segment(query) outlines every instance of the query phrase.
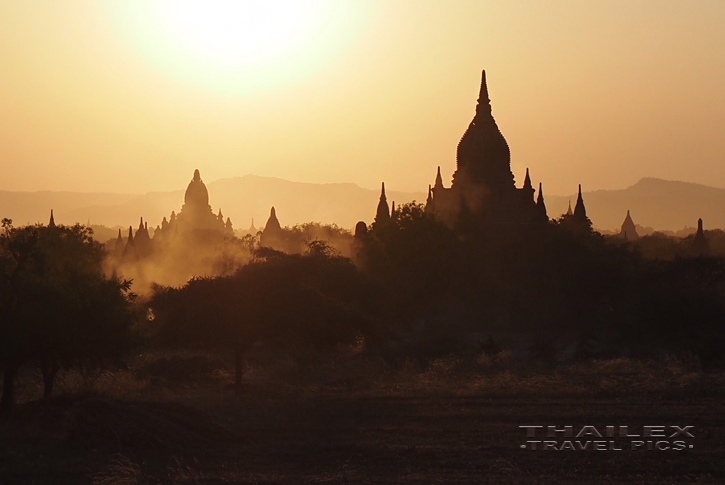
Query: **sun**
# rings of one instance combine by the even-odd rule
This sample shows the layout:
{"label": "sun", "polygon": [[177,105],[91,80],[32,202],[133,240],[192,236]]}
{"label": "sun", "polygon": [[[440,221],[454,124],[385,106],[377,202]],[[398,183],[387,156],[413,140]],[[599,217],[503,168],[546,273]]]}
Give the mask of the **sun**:
{"label": "sun", "polygon": [[170,38],[191,55],[223,67],[237,69],[271,63],[302,50],[320,28],[325,18],[326,4],[322,1],[309,0],[305,2],[285,0],[207,0],[203,1],[183,0],[163,0],[157,4],[160,26]]}
{"label": "sun", "polygon": [[253,92],[294,82],[304,78],[328,63],[350,45],[366,16],[365,4],[331,0],[156,0],[133,1],[106,3],[110,17],[140,54],[159,67],[195,84],[219,90]]}

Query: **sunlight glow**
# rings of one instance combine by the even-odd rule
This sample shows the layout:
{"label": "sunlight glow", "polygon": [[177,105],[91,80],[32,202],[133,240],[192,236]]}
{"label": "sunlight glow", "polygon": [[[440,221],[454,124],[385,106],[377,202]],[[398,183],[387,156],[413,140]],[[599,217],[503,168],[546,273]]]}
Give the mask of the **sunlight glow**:
{"label": "sunlight glow", "polygon": [[242,1],[216,0],[200,2],[192,0],[165,0],[158,3],[162,26],[169,36],[194,55],[225,67],[238,68],[269,62],[304,48],[313,33],[321,27],[325,13],[325,3],[319,0],[305,2],[285,0],[250,0]]}
{"label": "sunlight glow", "polygon": [[158,0],[142,2],[122,2],[108,4],[115,22],[140,53],[155,64],[194,84],[222,92],[253,93],[299,82],[334,60],[339,53],[350,45],[365,16],[362,5],[328,0]]}

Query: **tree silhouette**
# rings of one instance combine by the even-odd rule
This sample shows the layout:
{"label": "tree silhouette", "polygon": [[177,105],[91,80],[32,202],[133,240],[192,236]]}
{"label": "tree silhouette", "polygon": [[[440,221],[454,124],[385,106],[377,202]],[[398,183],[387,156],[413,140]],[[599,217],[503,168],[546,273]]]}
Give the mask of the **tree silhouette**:
{"label": "tree silhouette", "polygon": [[359,334],[371,334],[375,329],[376,310],[382,306],[374,301],[378,296],[374,285],[358,271],[349,259],[333,255],[330,247],[318,240],[310,243],[308,253],[290,255],[268,248],[261,248],[255,252],[255,260],[228,277],[194,278],[181,288],[157,288],[150,304],[161,325],[154,341],[161,345],[190,346],[224,350],[233,353],[235,360],[235,384],[241,386],[245,353],[256,341],[296,356],[309,351],[316,352],[331,348],[341,343],[354,343]]}
{"label": "tree silhouette", "polygon": [[100,268],[104,254],[102,246],[91,238],[91,229],[81,225],[44,227],[39,225],[15,228],[6,223],[4,232],[0,237],[0,352],[0,360],[5,368],[1,411],[5,416],[10,412],[13,400],[13,386],[19,367],[27,361],[39,361],[44,379],[44,396],[51,396],[55,375],[60,368],[81,365],[99,365],[118,360],[132,344],[130,328],[133,322],[131,303],[130,283],[104,277]]}

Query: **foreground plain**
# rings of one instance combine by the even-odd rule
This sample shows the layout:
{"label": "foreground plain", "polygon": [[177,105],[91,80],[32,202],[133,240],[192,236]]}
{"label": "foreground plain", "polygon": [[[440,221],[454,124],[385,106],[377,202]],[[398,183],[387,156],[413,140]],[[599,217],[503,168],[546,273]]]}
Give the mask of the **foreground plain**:
{"label": "foreground plain", "polygon": [[[574,483],[725,483],[725,372],[705,373],[678,359],[641,362],[619,358],[534,370],[483,356],[466,360],[445,358],[422,365],[403,363],[393,366],[368,358],[331,359],[302,366],[292,362],[249,366],[243,390],[231,387],[230,365],[210,354],[179,353],[140,355],[128,369],[89,376],[70,372],[60,376],[57,398],[38,400],[39,378],[28,368],[16,413],[0,429],[0,484],[85,484],[310,483]],[[581,425],[628,425],[634,428],[646,425],[694,425],[694,449],[675,451],[540,452],[520,449],[525,437],[518,426],[532,424]]]}

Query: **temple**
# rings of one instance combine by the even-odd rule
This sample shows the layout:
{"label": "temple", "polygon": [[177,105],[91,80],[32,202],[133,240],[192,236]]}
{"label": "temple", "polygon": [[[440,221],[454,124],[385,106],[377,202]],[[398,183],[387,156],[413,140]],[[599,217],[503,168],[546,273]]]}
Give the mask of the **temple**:
{"label": "temple", "polygon": [[702,218],[699,218],[697,231],[692,242],[692,247],[691,249],[692,255],[700,257],[710,256],[711,252],[710,248],[709,243],[704,233],[703,224]]}
{"label": "temple", "polygon": [[628,241],[634,241],[639,239],[639,235],[636,230],[636,226],[631,217],[629,209],[627,213],[624,221],[621,227],[621,230],[619,236],[623,238]]}
{"label": "temple", "polygon": [[286,236],[277,217],[275,208],[271,206],[270,215],[260,236],[260,246],[266,247],[270,247],[281,250],[286,247]]}
{"label": "temple", "polygon": [[438,216],[443,222],[452,227],[456,225],[462,213],[470,214],[472,221],[485,224],[540,224],[548,221],[541,183],[537,199],[533,198],[535,193],[528,170],[521,188],[516,187],[510,164],[510,148],[494,120],[487,87],[485,70],[483,71],[480,91],[475,115],[457,146],[457,169],[454,174],[451,187],[445,188],[439,166],[434,185],[430,187],[425,210]]}
{"label": "temple", "polygon": [[[173,210],[168,221],[165,216],[161,224],[154,232],[154,237],[165,238],[177,233],[204,232],[212,234],[232,236],[234,234],[231,220],[227,217],[225,222],[221,208],[215,216],[209,203],[209,196],[207,188],[200,176],[199,169],[194,171],[193,177],[186,190],[182,207],[177,216]],[[143,228],[139,226],[139,231],[143,232]]]}
{"label": "temple", "polygon": [[113,245],[109,250],[117,261],[130,262],[146,258],[166,243],[177,242],[213,242],[225,237],[234,235],[233,227],[230,218],[224,219],[221,208],[215,216],[210,205],[208,191],[197,168],[194,173],[185,193],[182,208],[178,215],[173,210],[168,219],[164,217],[160,225],[149,231],[148,223],[141,217],[138,227],[134,232],[133,227],[129,227],[125,245],[120,231]]}

